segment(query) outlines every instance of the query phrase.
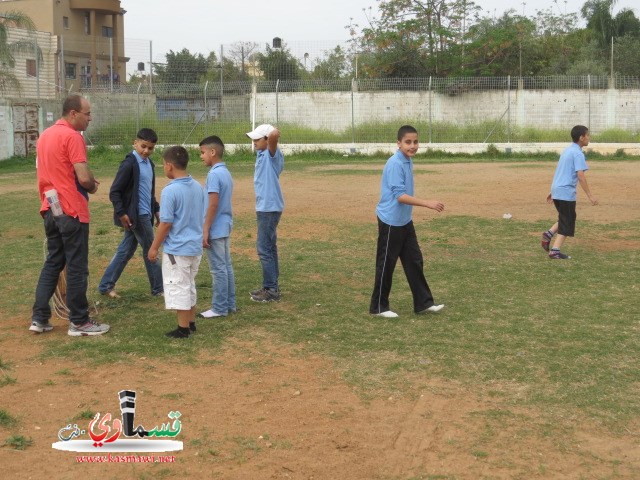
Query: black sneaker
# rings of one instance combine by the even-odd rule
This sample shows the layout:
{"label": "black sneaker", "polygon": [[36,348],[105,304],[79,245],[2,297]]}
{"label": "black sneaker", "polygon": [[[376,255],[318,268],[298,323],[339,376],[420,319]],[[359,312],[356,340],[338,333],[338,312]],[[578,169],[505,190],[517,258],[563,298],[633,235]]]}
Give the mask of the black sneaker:
{"label": "black sneaker", "polygon": [[541,240],[541,245],[543,249],[547,252],[549,252],[549,248],[552,237],[546,231],[542,233]]}
{"label": "black sneaker", "polygon": [[257,289],[250,292],[250,295],[253,296],[262,294],[266,289],[263,287],[258,289]]}
{"label": "black sneaker", "polygon": [[190,322],[189,325],[189,329],[191,333],[195,333],[196,331],[196,323],[194,322]]}
{"label": "black sneaker", "polygon": [[256,294],[251,296],[251,300],[264,303],[267,302],[276,302],[280,300],[281,296],[279,290],[267,289],[263,289]]}
{"label": "black sneaker", "polygon": [[551,251],[548,256],[549,256],[550,259],[569,259],[572,258],[568,255],[562,253],[558,250],[551,250]]}
{"label": "black sneaker", "polygon": [[167,337],[180,339],[189,338],[190,334],[189,328],[185,333],[179,326],[177,329],[169,332],[165,334]]}

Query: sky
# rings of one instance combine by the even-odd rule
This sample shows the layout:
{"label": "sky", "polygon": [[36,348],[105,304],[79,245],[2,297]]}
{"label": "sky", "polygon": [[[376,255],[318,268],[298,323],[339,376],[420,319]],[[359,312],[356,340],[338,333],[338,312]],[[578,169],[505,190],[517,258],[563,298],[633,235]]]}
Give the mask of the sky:
{"label": "sky", "polygon": [[[151,0],[121,0],[121,7],[125,9],[125,36],[134,51],[137,47],[141,52],[126,52],[133,58],[146,52],[151,44],[151,56],[155,62],[170,50],[179,51],[186,47],[191,53],[201,53],[206,56],[210,51],[220,52],[221,45],[228,45],[240,41],[247,41],[271,44],[273,37],[281,37],[286,44],[307,43],[310,49],[317,48],[316,56],[347,40],[349,36],[346,26],[352,22],[361,26],[367,25],[367,17],[376,16],[377,0],[278,0],[270,2],[254,0],[221,1],[211,0],[182,0],[178,2]],[[558,13],[579,12],[585,0],[525,0],[524,4],[515,0],[479,0],[475,2],[487,16],[500,16],[506,9],[513,9],[528,16],[534,16],[537,10],[551,8]],[[634,9],[636,16],[640,16],[640,8],[634,8],[635,0],[618,0],[614,13],[623,7]]]}

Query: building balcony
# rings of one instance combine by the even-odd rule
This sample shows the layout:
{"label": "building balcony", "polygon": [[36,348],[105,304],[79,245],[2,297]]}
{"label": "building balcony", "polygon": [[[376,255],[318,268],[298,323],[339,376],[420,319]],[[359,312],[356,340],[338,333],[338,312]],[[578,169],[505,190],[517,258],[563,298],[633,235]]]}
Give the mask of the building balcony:
{"label": "building balcony", "polygon": [[121,14],[120,0],[70,0],[70,8],[73,10],[93,10],[102,14]]}

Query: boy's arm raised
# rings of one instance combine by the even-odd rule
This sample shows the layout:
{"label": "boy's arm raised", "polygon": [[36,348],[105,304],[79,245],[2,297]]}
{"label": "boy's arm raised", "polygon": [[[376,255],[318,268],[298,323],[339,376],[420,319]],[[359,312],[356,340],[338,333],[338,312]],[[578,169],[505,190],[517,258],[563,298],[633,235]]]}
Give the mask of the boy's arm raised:
{"label": "boy's arm raised", "polygon": [[276,128],[274,128],[274,130],[267,136],[268,148],[269,152],[272,157],[275,155],[280,135],[280,131]]}

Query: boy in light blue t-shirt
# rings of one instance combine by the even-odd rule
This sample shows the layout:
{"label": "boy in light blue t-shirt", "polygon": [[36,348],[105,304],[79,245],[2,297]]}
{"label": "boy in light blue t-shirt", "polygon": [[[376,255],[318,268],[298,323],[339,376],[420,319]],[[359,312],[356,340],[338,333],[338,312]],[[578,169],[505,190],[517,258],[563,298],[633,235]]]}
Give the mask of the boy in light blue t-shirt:
{"label": "boy in light blue t-shirt", "polygon": [[205,186],[205,192],[207,196],[207,205],[203,229],[203,246],[207,254],[212,281],[212,300],[210,309],[199,314],[203,318],[223,317],[236,311],[235,277],[230,252],[230,234],[233,226],[232,209],[233,179],[223,159],[225,147],[221,139],[217,136],[213,135],[202,140],[199,145],[200,151],[200,157],[207,166],[211,167],[207,175]]}
{"label": "boy in light blue t-shirt", "polygon": [[261,263],[263,275],[262,287],[249,293],[251,300],[258,302],[266,302],[279,301],[281,297],[279,285],[279,265],[277,243],[277,229],[284,207],[284,202],[279,181],[279,177],[284,167],[284,157],[278,146],[280,134],[278,129],[268,124],[262,124],[246,134],[252,141],[257,152],[254,176],[254,187],[256,199],[257,231],[257,252]]}
{"label": "boy in light blue t-shirt", "polygon": [[418,243],[412,216],[413,206],[424,207],[440,212],[444,211],[444,204],[437,200],[426,200],[416,197],[414,193],[413,160],[419,146],[418,131],[410,125],[404,125],[398,130],[397,137],[398,151],[388,159],[382,174],[380,200],[376,209],[378,225],[378,234],[374,288],[371,298],[369,312],[373,315],[388,318],[395,318],[399,315],[390,309],[389,297],[396,263],[400,259],[412,293],[414,312],[418,314],[434,313],[440,311],[445,305],[435,303],[423,271],[423,257]]}
{"label": "boy in light blue t-shirt", "polygon": [[[593,206],[598,204],[598,199],[591,194],[586,178],[585,173],[588,168],[582,148],[589,144],[590,138],[588,127],[577,125],[571,129],[572,144],[564,150],[560,157],[552,182],[551,191],[547,197],[547,203],[553,202],[558,212],[558,220],[549,230],[542,233],[541,245],[551,259],[569,259],[572,258],[560,251],[566,237],[574,237],[576,218],[576,187],[579,182]],[[557,232],[557,236],[551,251],[549,248],[551,239]]]}
{"label": "boy in light blue t-shirt", "polygon": [[163,155],[163,165],[164,173],[172,181],[162,190],[160,206],[160,222],[155,239],[148,252],[148,259],[153,262],[157,261],[159,246],[163,245],[162,267],[165,307],[177,311],[178,328],[165,334],[172,338],[188,338],[195,329],[195,307],[197,300],[195,280],[201,259],[203,238],[203,222],[205,202],[202,186],[187,173],[188,153],[183,147],[175,146],[167,149]]}

